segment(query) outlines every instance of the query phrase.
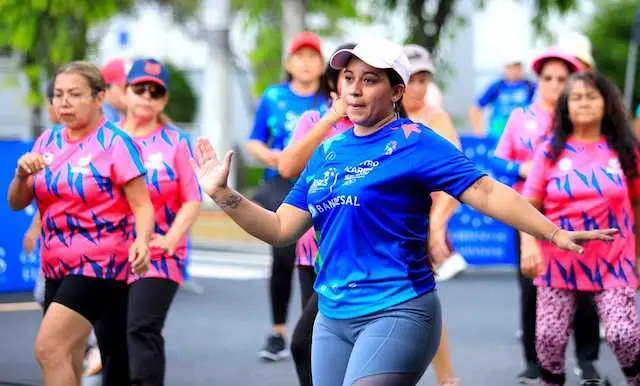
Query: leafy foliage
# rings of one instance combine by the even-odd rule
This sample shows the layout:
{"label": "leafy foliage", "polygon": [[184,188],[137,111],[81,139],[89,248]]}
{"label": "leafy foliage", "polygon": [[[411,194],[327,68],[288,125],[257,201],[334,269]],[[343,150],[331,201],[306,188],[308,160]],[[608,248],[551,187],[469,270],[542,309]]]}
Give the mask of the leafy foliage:
{"label": "leafy foliage", "polygon": [[[105,22],[118,13],[132,11],[137,3],[133,0],[5,0],[0,2],[0,48],[17,55],[21,60],[20,66],[27,78],[29,86],[28,101],[34,106],[38,106],[45,100],[42,94],[41,77],[44,72],[49,79],[54,73],[56,68],[69,61],[85,59],[90,45],[87,35],[89,28]],[[171,7],[175,18],[183,18],[194,14],[200,4],[200,0],[148,0],[165,7]],[[32,122],[32,131],[36,134],[39,129],[39,122]]]}
{"label": "leafy foliage", "polygon": [[170,92],[168,104],[166,108],[166,112],[170,119],[179,123],[192,123],[195,117],[197,106],[197,98],[195,93],[190,84],[184,71],[169,62],[165,61],[169,74]]}
{"label": "leafy foliage", "polygon": [[[597,69],[606,75],[622,89],[624,85],[629,44],[635,14],[640,7],[637,0],[599,0],[595,3],[599,10],[587,24],[586,33],[591,40],[593,53]],[[637,70],[635,76],[634,103],[631,107],[636,106],[640,101],[640,70]]]}
{"label": "leafy foliage", "polygon": [[[252,63],[255,77],[254,91],[258,96],[269,85],[282,78],[282,63],[283,37],[282,28],[283,18],[282,1],[262,0],[232,0],[232,8],[237,12],[243,12],[247,28],[256,28],[257,32],[255,47],[249,58]],[[325,37],[334,35],[341,32],[339,20],[364,20],[367,15],[359,15],[353,0],[300,0],[304,2],[308,20],[310,16],[325,21],[319,25],[314,25],[314,31]]]}

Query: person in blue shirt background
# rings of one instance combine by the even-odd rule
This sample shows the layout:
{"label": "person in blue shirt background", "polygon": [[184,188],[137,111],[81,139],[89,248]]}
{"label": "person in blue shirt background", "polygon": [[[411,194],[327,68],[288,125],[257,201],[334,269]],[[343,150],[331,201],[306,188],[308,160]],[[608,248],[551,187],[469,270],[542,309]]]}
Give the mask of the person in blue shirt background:
{"label": "person in blue shirt background", "polygon": [[312,377],[315,386],[414,386],[425,372],[438,346],[441,326],[441,311],[430,261],[424,249],[428,234],[432,192],[443,191],[484,213],[532,235],[548,240],[561,248],[581,253],[583,248],[576,243],[591,239],[611,240],[616,229],[570,232],[558,228],[511,188],[497,182],[475,167],[464,154],[448,141],[424,125],[398,117],[397,111],[410,75],[410,65],[402,47],[381,38],[359,43],[355,48],[338,51],[331,59],[331,66],[343,71],[342,94],[347,104],[347,116],[355,124],[353,128],[326,141],[317,149],[289,195],[275,213],[260,207],[227,186],[227,181],[233,152],[228,152],[221,163],[208,140],[201,138],[196,144],[197,173],[202,189],[238,224],[250,234],[272,245],[291,245],[312,225],[320,232],[317,265],[318,274],[314,289],[318,295],[319,311],[314,325],[312,349]]}
{"label": "person in blue shirt background", "polygon": [[[533,100],[536,88],[534,82],[524,78],[522,64],[519,60],[514,59],[506,64],[503,77],[492,83],[481,95],[477,100],[475,105],[470,108],[469,113],[469,117],[474,133],[481,136],[485,136],[497,142],[501,135],[508,119],[512,111],[516,108],[523,108],[529,105]],[[483,110],[490,106],[492,110],[489,120],[489,128],[485,128],[485,122],[483,114]]]}
{"label": "person in blue shirt background", "polygon": [[[265,90],[257,108],[254,124],[246,149],[253,157],[267,166],[264,177],[264,182],[258,189],[253,199],[266,209],[276,210],[292,186],[292,181],[279,175],[277,171],[278,162],[281,152],[289,143],[300,116],[308,110],[316,110],[323,114],[326,110],[330,92],[321,86],[321,79],[324,69],[320,38],[312,32],[304,31],[293,38],[288,50],[289,56],[286,63],[287,79],[284,83],[270,86]],[[292,285],[292,279],[295,263],[295,245],[284,248],[272,248],[272,266],[270,282],[270,295],[272,323],[272,331],[258,355],[265,360],[276,361],[288,356],[286,337],[286,324]]]}

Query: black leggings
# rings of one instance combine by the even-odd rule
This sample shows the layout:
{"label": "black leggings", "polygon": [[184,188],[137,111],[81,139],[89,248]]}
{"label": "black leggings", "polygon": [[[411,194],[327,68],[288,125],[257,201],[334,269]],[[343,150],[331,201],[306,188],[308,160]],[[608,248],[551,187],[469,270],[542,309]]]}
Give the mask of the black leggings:
{"label": "black leggings", "polygon": [[67,276],[60,280],[47,279],[45,286],[45,297],[43,306],[45,313],[52,302],[61,304],[77,312],[85,318],[94,326],[101,356],[102,364],[102,386],[109,386],[130,385],[126,331],[128,292],[129,289],[125,281],[106,280],[81,276]]}
{"label": "black leggings", "polygon": [[318,301],[317,296],[313,290],[316,275],[312,266],[299,266],[298,269],[301,291],[301,299],[303,303],[303,311],[298,321],[294,330],[291,342],[291,352],[294,360],[299,381],[301,386],[312,386],[311,365],[311,349],[313,325],[318,311]]}
{"label": "black leggings", "polygon": [[129,362],[132,384],[143,386],[164,386],[165,371],[166,367],[165,344],[162,332],[169,309],[179,285],[171,280],[157,278],[139,279],[131,285],[129,292],[129,300],[127,330],[127,336],[129,356]]}
{"label": "black leggings", "polygon": [[270,291],[272,318],[272,323],[275,325],[285,324],[287,320],[288,310],[291,295],[293,271],[295,266],[295,244],[291,246],[282,248],[272,247],[272,266],[270,282]]}
{"label": "black leggings", "polygon": [[[593,297],[586,294],[578,294],[576,300],[576,308],[574,330],[576,357],[579,365],[593,362],[598,360],[600,344],[599,329],[599,319]],[[533,284],[533,280],[523,275],[519,267],[520,250],[519,237],[517,237],[516,249],[518,261],[518,279],[520,290],[520,307],[521,327],[523,332],[522,341],[525,360],[529,364],[539,364],[536,352],[536,319],[537,287]]]}

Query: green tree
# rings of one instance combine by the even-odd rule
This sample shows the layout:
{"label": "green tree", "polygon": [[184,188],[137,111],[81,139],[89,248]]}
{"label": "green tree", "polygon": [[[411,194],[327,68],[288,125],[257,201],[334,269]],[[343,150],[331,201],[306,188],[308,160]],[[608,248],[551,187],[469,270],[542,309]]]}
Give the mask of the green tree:
{"label": "green tree", "polygon": [[[340,21],[355,19],[369,21],[390,11],[405,10],[409,29],[409,36],[406,42],[419,44],[436,53],[445,29],[455,34],[455,28],[465,22],[464,17],[456,13],[456,6],[460,0],[369,0],[369,7],[371,14],[359,15],[356,11],[356,1],[348,0],[299,0],[304,3],[306,11],[309,15],[320,15],[331,22],[327,23],[325,28],[315,29],[321,36],[330,36],[340,31]],[[250,60],[254,67],[255,76],[254,91],[259,94],[268,85],[282,77],[282,1],[262,0],[232,0],[234,9],[245,13],[247,25],[257,29],[255,49],[251,52]],[[531,22],[538,34],[549,36],[550,32],[546,28],[546,21],[551,13],[556,12],[563,15],[577,8],[578,0],[535,0],[534,4],[535,14]],[[474,0],[476,8],[483,8],[490,0]]]}
{"label": "green tree", "polygon": [[[624,85],[630,37],[635,15],[640,8],[640,5],[637,0],[596,0],[598,10],[587,24],[586,32],[592,43],[592,49],[597,69],[606,75],[622,89]],[[640,71],[636,71],[633,104],[630,108],[637,106],[640,101]]]}
{"label": "green tree", "polygon": [[[464,17],[456,13],[456,6],[461,2],[457,0],[375,0],[383,7],[392,10],[397,10],[403,7],[407,8],[407,21],[409,28],[409,36],[406,42],[422,45],[432,52],[437,52],[438,46],[442,39],[443,33],[447,28],[465,23]],[[556,12],[563,15],[577,8],[578,0],[535,0],[533,7],[535,13],[531,22],[537,34],[549,36],[550,32],[546,27],[546,22],[550,14]],[[481,9],[492,0],[474,0],[476,8]]]}
{"label": "green tree", "polygon": [[[232,0],[232,9],[236,12],[242,12],[246,22],[245,27],[256,29],[257,33],[254,50],[250,54],[250,62],[252,63],[255,77],[254,88],[255,93],[259,95],[266,87],[282,78],[283,72],[282,68],[283,46],[283,12],[282,1],[264,0]],[[306,20],[313,17],[326,21],[320,25],[314,25],[314,31],[323,36],[331,36],[341,31],[339,21],[350,20],[366,20],[367,15],[358,15],[355,5],[353,0],[301,0],[304,5],[306,15],[303,20],[303,25],[307,26]]]}
{"label": "green tree", "polygon": [[166,108],[166,112],[170,119],[178,123],[193,123],[197,108],[197,98],[195,93],[190,84],[184,71],[171,63],[167,61],[165,61],[169,74],[169,82],[171,90],[168,104]]}
{"label": "green tree", "polygon": [[[43,0],[0,0],[0,47],[20,56],[20,68],[27,77],[29,88],[28,102],[32,107],[31,131],[35,137],[41,129],[40,110],[43,100],[41,80],[43,74],[50,78],[57,67],[69,61],[86,58],[90,46],[87,35],[89,28],[105,22],[118,13],[133,11],[136,4],[136,0],[81,0],[65,1]],[[172,8],[175,17],[184,18],[196,10],[201,0],[155,0],[158,5]]]}

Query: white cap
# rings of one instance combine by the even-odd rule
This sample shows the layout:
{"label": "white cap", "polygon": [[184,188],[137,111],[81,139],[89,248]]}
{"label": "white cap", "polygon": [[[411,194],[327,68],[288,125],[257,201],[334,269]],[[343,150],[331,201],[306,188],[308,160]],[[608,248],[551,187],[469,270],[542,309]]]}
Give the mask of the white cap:
{"label": "white cap", "polygon": [[428,50],[423,47],[415,44],[412,44],[404,46],[404,52],[408,58],[411,68],[411,74],[415,74],[421,72],[426,71],[432,74],[436,73],[435,72],[435,66],[433,62],[430,54]]}
{"label": "white cap", "polygon": [[592,55],[592,48],[591,43],[588,37],[582,34],[575,32],[573,32],[561,37],[558,43],[558,47],[572,55],[581,61],[587,64],[591,67],[595,67],[595,61]]}
{"label": "white cap", "polygon": [[359,43],[352,49],[345,49],[337,51],[331,58],[330,63],[331,67],[338,70],[344,69],[353,55],[372,67],[380,69],[393,69],[400,77],[405,85],[407,84],[411,74],[411,67],[408,59],[404,52],[402,47],[386,39],[370,39]]}

